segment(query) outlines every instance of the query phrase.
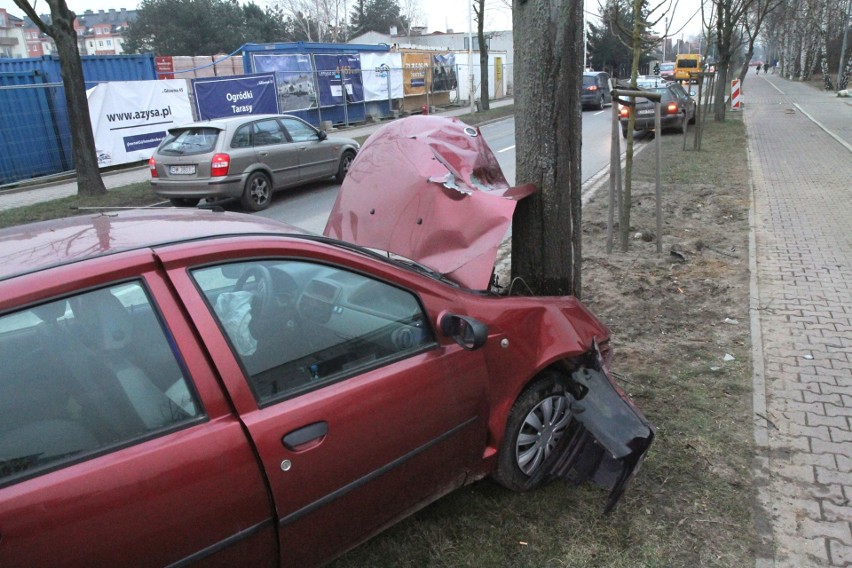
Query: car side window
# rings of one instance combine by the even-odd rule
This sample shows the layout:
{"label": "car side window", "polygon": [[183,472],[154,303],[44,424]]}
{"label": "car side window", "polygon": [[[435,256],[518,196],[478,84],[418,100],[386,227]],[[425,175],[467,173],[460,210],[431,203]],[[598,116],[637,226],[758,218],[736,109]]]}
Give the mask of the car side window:
{"label": "car side window", "polygon": [[355,272],[319,264],[292,260],[263,260],[205,267],[193,270],[192,275],[245,370],[252,390],[260,405],[294,396],[415,354],[436,345],[432,331],[416,296],[410,292]]}
{"label": "car side window", "polygon": [[137,441],[162,434],[203,417],[203,411],[190,383],[186,378],[145,289],[139,282],[131,282],[54,301],[0,317],[0,456],[0,486]]}
{"label": "car side window", "polygon": [[300,120],[293,118],[282,118],[281,120],[294,142],[318,141],[317,130]]}
{"label": "car side window", "polygon": [[233,136],[231,143],[231,148],[247,148],[251,146],[251,125],[243,125],[236,130]]}
{"label": "car side window", "polygon": [[286,135],[278,121],[274,119],[269,119],[253,123],[253,142],[254,146],[259,146],[283,143],[287,141]]}

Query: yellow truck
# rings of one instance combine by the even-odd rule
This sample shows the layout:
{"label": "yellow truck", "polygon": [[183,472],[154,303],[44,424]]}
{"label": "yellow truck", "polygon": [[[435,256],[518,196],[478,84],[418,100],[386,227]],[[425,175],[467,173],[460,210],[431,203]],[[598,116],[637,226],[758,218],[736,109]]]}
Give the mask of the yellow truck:
{"label": "yellow truck", "polygon": [[698,72],[702,71],[702,56],[699,54],[677,54],[675,62],[674,79],[678,81],[690,80],[690,72]]}

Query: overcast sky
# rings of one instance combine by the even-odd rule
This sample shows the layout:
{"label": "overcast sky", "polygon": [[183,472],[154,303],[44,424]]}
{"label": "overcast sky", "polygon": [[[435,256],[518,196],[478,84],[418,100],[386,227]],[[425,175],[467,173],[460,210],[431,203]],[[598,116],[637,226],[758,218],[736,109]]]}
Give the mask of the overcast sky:
{"label": "overcast sky", "polygon": [[[464,1],[454,0],[419,0],[419,10],[422,14],[429,31],[443,31],[450,29],[456,32],[468,32],[468,7]],[[699,34],[701,29],[700,14],[695,15],[700,6],[701,0],[679,0],[674,10],[673,25],[670,29],[670,34],[679,38],[682,33],[686,37]],[[508,0],[486,0],[486,29],[492,31],[511,29],[511,9],[507,6]],[[67,0],[69,7],[77,13],[83,13],[86,9],[99,10],[118,9],[122,8],[135,9],[138,4],[137,0]],[[585,0],[587,19],[594,19],[598,11],[598,0]],[[23,18],[23,14],[11,0],[0,0],[0,5],[10,13]],[[47,13],[49,10],[45,0],[29,0],[35,4],[38,13]],[[264,6],[267,0],[254,0],[259,5]],[[661,34],[664,28],[660,24],[656,31]],[[652,5],[656,5],[660,0],[652,0]],[[349,3],[355,5],[353,0]]]}

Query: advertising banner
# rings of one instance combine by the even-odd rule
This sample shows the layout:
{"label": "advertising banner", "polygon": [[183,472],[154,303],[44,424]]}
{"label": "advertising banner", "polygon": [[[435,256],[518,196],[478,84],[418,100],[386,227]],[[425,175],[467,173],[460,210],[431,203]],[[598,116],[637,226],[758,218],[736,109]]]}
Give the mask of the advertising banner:
{"label": "advertising banner", "polygon": [[291,111],[308,109],[317,107],[317,99],[313,75],[313,69],[310,54],[253,54],[252,58],[254,70],[261,73],[275,72],[280,112],[285,113]]}
{"label": "advertising banner", "polygon": [[346,104],[364,102],[364,90],[361,75],[361,61],[358,54],[313,54],[314,65],[317,73],[317,83],[319,94],[320,106],[340,105],[344,103],[344,95]]}
{"label": "advertising banner", "polygon": [[169,128],[194,121],[186,80],[180,79],[164,80],[111,82],[102,83],[87,91],[88,104],[100,167],[147,160],[165,136]]}
{"label": "advertising banner", "polygon": [[196,103],[197,114],[200,120],[231,116],[258,114],[279,114],[279,107],[274,74],[270,73],[219,78],[205,78],[191,80]]}
{"label": "advertising banner", "polygon": [[433,57],[434,62],[432,76],[432,92],[438,92],[451,91],[457,89],[458,85],[455,56],[454,52],[446,54],[438,54]]}
{"label": "advertising banner", "polygon": [[418,95],[425,94],[429,86],[430,74],[432,59],[430,53],[403,53],[402,56],[404,80],[404,92],[406,96],[411,95]]}
{"label": "advertising banner", "polygon": [[394,99],[399,99],[404,97],[402,59],[402,55],[398,53],[374,52],[362,52],[360,56],[365,100],[370,101]]}

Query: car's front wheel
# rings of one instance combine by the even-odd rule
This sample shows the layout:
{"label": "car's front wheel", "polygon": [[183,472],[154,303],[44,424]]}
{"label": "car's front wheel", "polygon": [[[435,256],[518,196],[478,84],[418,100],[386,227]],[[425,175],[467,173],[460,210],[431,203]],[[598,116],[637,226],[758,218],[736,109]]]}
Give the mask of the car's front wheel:
{"label": "car's front wheel", "polygon": [[529,484],[529,479],[539,471],[561,438],[568,433],[572,422],[570,403],[572,398],[566,387],[566,380],[561,374],[549,370],[524,390],[511,409],[493,477],[500,484],[517,492],[535,488]]}
{"label": "car's front wheel", "polygon": [[355,157],[355,153],[351,151],[345,151],[340,160],[338,171],[335,177],[338,184],[342,184],[343,180],[344,180]]}
{"label": "car's front wheel", "polygon": [[262,172],[254,172],[247,179],[243,193],[241,197],[241,204],[244,209],[251,211],[259,211],[267,208],[271,202],[272,192],[271,180]]}

